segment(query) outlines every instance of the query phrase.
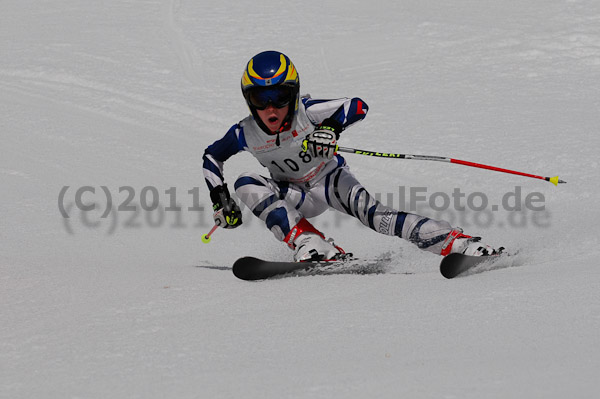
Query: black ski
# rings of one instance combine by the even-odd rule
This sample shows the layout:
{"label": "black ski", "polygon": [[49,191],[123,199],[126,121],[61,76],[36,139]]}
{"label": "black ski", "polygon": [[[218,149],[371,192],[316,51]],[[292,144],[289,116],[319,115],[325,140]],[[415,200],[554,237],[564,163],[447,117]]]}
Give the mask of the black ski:
{"label": "black ski", "polygon": [[253,257],[243,257],[235,261],[232,270],[235,276],[243,280],[257,280],[269,278],[281,274],[285,274],[311,266],[304,263],[296,262],[267,261]]}
{"label": "black ski", "polygon": [[243,280],[260,280],[289,274],[294,275],[312,275],[335,274],[364,274],[385,273],[387,266],[391,263],[391,259],[387,254],[376,259],[366,260],[357,259],[349,256],[341,260],[313,262],[301,262],[269,261],[260,259],[253,257],[243,257],[237,260],[233,265],[232,271],[235,276]]}
{"label": "black ski", "polygon": [[440,271],[443,276],[448,279],[451,279],[460,275],[480,265],[490,265],[509,255],[507,254],[484,256],[472,256],[456,253],[447,255],[443,258],[440,264]]}

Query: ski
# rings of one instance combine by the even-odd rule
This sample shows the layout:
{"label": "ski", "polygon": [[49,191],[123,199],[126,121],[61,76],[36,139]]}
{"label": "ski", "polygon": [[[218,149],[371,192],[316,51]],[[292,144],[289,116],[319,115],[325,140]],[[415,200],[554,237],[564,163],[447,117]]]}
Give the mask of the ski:
{"label": "ski", "polygon": [[[237,278],[248,281],[268,279],[273,277],[333,274],[364,274],[385,273],[392,261],[388,254],[376,259],[366,259],[347,258],[342,260],[311,262],[269,261],[249,256],[240,258],[234,262],[232,269],[233,273]],[[460,254],[451,254],[444,257],[440,264],[440,272],[445,278],[450,279],[466,274],[477,269],[488,270],[510,266],[504,262],[496,263],[501,260],[511,255],[504,253],[500,255],[484,256],[472,256]]]}
{"label": "ski", "polygon": [[467,271],[472,270],[478,266],[490,266],[497,262],[499,260],[509,256],[509,254],[505,254],[485,256],[472,256],[456,253],[447,255],[443,258],[440,264],[440,272],[445,278],[450,279],[465,274]]}
{"label": "ski", "polygon": [[249,257],[243,257],[235,261],[232,268],[233,274],[238,278],[244,280],[257,280],[266,279],[277,275],[289,273],[298,270],[302,270],[312,265],[305,262],[268,261],[253,257],[247,256]]}
{"label": "ski", "polygon": [[278,276],[291,275],[345,274],[364,274],[383,273],[388,264],[391,262],[391,258],[387,257],[371,260],[362,260],[350,257],[341,260],[310,262],[270,261],[248,256],[236,260],[232,268],[233,273],[237,278],[250,281],[255,280],[262,280]]}

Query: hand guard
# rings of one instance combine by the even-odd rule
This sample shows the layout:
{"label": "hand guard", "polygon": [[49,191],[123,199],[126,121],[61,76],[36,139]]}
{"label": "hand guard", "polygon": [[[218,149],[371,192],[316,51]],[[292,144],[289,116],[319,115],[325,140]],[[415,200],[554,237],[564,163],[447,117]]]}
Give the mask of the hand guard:
{"label": "hand guard", "polygon": [[344,130],[343,129],[340,123],[332,119],[326,119],[312,132],[307,135],[303,142],[303,151],[308,153],[314,157],[322,157],[327,159],[331,159],[337,150],[337,140],[341,131]]}
{"label": "hand guard", "polygon": [[211,199],[213,203],[213,208],[214,212],[213,217],[216,225],[226,229],[236,228],[242,224],[242,214],[240,208],[231,197],[226,184],[215,187],[210,193]]}

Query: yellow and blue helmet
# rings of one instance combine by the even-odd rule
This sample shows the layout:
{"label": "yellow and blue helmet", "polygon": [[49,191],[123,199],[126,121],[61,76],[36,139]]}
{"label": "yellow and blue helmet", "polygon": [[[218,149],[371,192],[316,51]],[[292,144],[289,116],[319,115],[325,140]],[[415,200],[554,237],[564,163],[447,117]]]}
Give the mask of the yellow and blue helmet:
{"label": "yellow and blue helmet", "polygon": [[277,51],[265,51],[254,56],[247,64],[241,80],[241,89],[247,104],[256,121],[265,132],[271,133],[262,123],[256,114],[256,109],[264,109],[270,104],[279,108],[289,105],[289,110],[282,127],[282,131],[289,128],[298,109],[299,95],[299,77],[295,66],[287,56]]}

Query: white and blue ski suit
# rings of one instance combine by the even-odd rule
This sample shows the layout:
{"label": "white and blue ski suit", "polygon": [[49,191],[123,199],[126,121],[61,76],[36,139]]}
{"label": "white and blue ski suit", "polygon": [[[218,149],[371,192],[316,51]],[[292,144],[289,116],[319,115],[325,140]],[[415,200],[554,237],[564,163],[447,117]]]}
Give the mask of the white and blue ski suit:
{"label": "white and blue ski suit", "polygon": [[231,127],[225,136],[208,147],[203,155],[203,166],[204,176],[209,189],[224,184],[223,163],[232,156],[242,151],[249,151],[270,173],[269,177],[250,172],[240,175],[234,185],[237,196],[256,216],[262,220],[277,239],[283,241],[290,231],[303,217],[310,218],[320,215],[330,207],[358,218],[364,225],[379,233],[403,238],[430,252],[440,254],[442,245],[452,228],[448,223],[393,209],[380,203],[363,187],[350,171],[343,157],[337,154],[330,160],[319,157],[312,157],[302,150],[302,143],[306,135],[327,118],[335,118],[345,129],[364,118],[368,110],[366,103],[359,98],[344,98],[332,100],[317,100],[304,95],[299,103],[297,112],[289,129],[276,136],[265,133],[250,116]]}

